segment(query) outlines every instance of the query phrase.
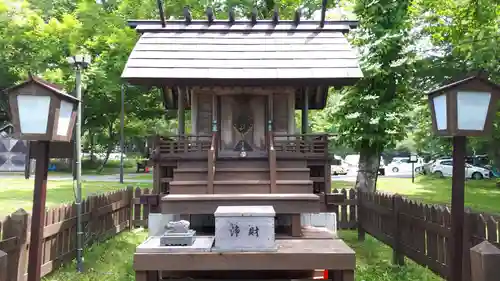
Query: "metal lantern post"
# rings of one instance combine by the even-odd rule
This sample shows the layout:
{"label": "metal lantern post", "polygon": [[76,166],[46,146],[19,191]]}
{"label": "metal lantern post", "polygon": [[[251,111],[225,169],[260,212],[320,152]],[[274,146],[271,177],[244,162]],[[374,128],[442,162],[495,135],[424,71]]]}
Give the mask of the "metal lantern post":
{"label": "metal lantern post", "polygon": [[453,163],[452,178],[451,235],[450,270],[449,281],[462,281],[462,263],[464,252],[470,249],[463,249],[464,199],[465,175],[466,136],[481,136],[490,134],[497,107],[497,102],[500,95],[500,86],[491,82],[485,77],[481,75],[476,75],[444,86],[428,93],[429,102],[431,110],[433,131],[438,135],[453,138],[453,150],[452,159]]}
{"label": "metal lantern post", "polygon": [[[83,244],[82,213],[82,208],[81,204],[82,200],[82,192],[81,181],[82,167],[81,163],[82,151],[81,143],[82,109],[81,104],[79,104],[76,126],[75,139],[75,167],[76,171],[75,175],[76,185],[76,193],[75,204],[77,207],[77,272],[83,272]],[[82,100],[81,87],[81,70],[86,68],[89,66],[91,59],[89,55],[75,55],[67,59],[70,64],[75,67],[76,71],[75,79],[76,85],[76,97],[78,100]]]}
{"label": "metal lantern post", "polygon": [[79,100],[63,91],[60,87],[36,77],[30,75],[28,80],[7,90],[12,120],[16,135],[19,139],[31,141],[36,144],[36,149],[32,152],[36,159],[36,168],[33,201],[28,268],[28,281],[39,281],[41,276],[43,231],[44,227],[48,167],[49,161],[49,152],[52,142],[70,142],[76,117]]}
{"label": "metal lantern post", "polygon": [[410,154],[409,161],[412,165],[412,183],[414,183],[415,173],[415,169],[414,165],[418,160],[417,155],[413,154],[411,156]]}

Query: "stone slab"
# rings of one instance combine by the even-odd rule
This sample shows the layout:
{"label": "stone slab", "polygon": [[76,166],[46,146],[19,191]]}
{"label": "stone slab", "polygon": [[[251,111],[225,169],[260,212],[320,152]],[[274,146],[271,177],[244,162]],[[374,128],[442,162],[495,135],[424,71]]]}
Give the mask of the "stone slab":
{"label": "stone slab", "polygon": [[274,217],[276,214],[273,206],[219,206],[216,210],[214,214],[215,217],[270,217]]}
{"label": "stone slab", "polygon": [[139,253],[169,253],[176,252],[174,253],[191,252],[210,252],[214,242],[214,236],[197,236],[192,246],[160,246],[160,236],[154,236],[150,237],[137,247],[136,252]]}

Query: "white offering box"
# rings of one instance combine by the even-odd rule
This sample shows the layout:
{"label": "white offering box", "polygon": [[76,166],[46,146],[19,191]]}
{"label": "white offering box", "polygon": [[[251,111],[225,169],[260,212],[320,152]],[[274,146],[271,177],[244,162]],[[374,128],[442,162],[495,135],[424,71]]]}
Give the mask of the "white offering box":
{"label": "white offering box", "polygon": [[215,218],[215,246],[213,251],[276,251],[275,236],[275,209],[271,206],[219,206],[214,214]]}

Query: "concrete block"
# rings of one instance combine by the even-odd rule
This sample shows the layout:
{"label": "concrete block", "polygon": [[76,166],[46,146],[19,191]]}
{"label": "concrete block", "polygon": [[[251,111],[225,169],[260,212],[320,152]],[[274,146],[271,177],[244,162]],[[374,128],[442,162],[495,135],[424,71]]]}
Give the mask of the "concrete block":
{"label": "concrete block", "polygon": [[300,216],[302,217],[301,218],[302,226],[324,227],[329,230],[336,234],[337,232],[337,221],[336,214],[334,213],[305,213]]}
{"label": "concrete block", "polygon": [[213,251],[276,251],[275,236],[275,212],[273,206],[219,206],[214,214],[215,216],[215,245]]}
{"label": "concrete block", "polygon": [[192,246],[195,240],[197,238],[195,237],[196,231],[192,230],[190,230],[186,233],[171,233],[167,232],[163,234],[160,238],[160,244],[163,246]]}
{"label": "concrete block", "polygon": [[213,245],[214,240],[214,236],[201,236],[195,237],[194,243],[190,246],[161,246],[160,241],[160,236],[154,236],[150,237],[136,248],[136,253],[160,253],[183,252],[210,252]]}

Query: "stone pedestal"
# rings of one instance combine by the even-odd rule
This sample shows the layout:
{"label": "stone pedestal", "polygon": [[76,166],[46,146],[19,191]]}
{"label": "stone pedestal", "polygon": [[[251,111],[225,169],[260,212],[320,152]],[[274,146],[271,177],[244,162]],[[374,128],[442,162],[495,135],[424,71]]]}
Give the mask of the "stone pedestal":
{"label": "stone pedestal", "polygon": [[168,214],[154,213],[150,213],[148,217],[148,228],[149,236],[161,236],[165,231],[165,226],[171,221],[175,221],[180,219],[179,215]]}
{"label": "stone pedestal", "polygon": [[215,242],[214,251],[276,251],[275,236],[275,212],[273,206],[219,206],[214,214],[215,216]]}
{"label": "stone pedestal", "polygon": [[165,232],[160,238],[160,242],[161,246],[192,246],[196,238],[195,236],[196,232],[197,231],[191,230],[187,231],[189,232],[183,233],[173,233]]}

